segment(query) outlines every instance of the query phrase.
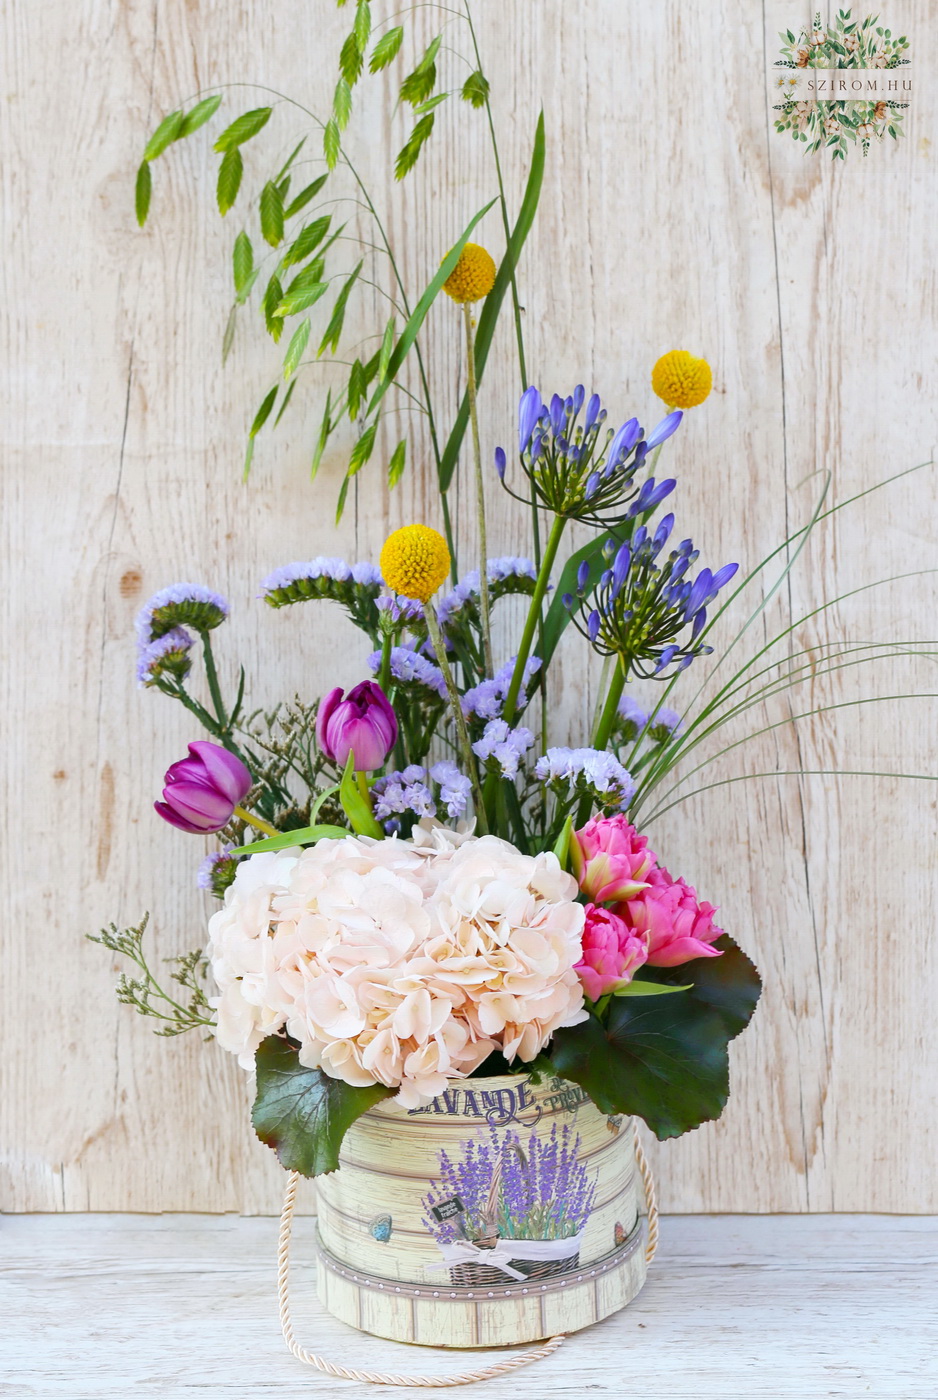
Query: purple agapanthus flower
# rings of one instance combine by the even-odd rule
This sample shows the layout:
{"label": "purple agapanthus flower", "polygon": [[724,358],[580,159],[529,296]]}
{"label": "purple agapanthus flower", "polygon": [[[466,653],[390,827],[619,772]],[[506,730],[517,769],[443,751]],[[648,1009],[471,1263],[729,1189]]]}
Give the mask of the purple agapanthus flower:
{"label": "purple agapanthus flower", "polygon": [[168,587],[153,595],[136,616],[135,628],[139,644],[143,647],[175,628],[189,626],[200,632],[212,630],[226,620],[229,614],[229,604],[222,595],[202,585],[187,583],[180,583]]}

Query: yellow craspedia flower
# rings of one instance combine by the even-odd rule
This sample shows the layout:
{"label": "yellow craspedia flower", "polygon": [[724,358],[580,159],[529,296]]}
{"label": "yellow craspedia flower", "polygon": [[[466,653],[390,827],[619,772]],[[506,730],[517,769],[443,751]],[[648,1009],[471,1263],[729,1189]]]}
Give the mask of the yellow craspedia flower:
{"label": "yellow craspedia flower", "polygon": [[651,382],[653,390],[669,408],[688,409],[699,405],[708,397],[712,388],[712,370],[705,359],[695,357],[685,350],[672,350],[659,358],[652,370]]}
{"label": "yellow craspedia flower", "polygon": [[401,596],[426,603],[442,584],[450,571],[451,559],[445,539],[439,532],[423,524],[412,524],[394,531],[386,540],[380,555],[380,568],[387,587]]}
{"label": "yellow craspedia flower", "polygon": [[492,289],[496,276],[496,265],[490,254],[481,245],[466,243],[454,269],[443,285],[443,289],[457,303],[470,303],[483,299]]}

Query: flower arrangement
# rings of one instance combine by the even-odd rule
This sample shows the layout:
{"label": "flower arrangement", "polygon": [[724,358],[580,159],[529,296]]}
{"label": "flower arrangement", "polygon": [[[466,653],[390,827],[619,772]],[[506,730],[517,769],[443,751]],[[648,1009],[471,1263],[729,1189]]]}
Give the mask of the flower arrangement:
{"label": "flower arrangement", "polygon": [[[809,521],[748,569],[708,563],[679,522],[678,480],[659,465],[713,388],[710,364],[682,349],[661,356],[650,376],[665,413],[649,429],[579,385],[547,395],[529,382],[516,282],[518,258],[535,213],[544,165],[543,118],[523,203],[512,219],[495,157],[506,244],[499,261],[468,239],[484,209],[448,252],[416,306],[400,284],[406,324],[389,321],[374,359],[356,362],[338,400],[329,390],[315,464],[342,418],[358,432],[338,498],[376,450],[384,399],[414,364],[439,488],[438,516],[393,530],[376,561],[322,557],[280,566],[261,581],[261,604],[278,613],[306,604],[338,606],[363,637],[358,684],[251,714],[243,666],[233,698],[223,692],[214,653],[229,604],[210,588],[185,582],[160,591],[139,614],[137,675],[142,686],[180,702],[207,735],[168,770],[159,815],[186,833],[217,833],[220,845],[200,866],[197,883],[222,903],[210,920],[207,946],[177,960],[172,992],[157,981],[143,951],[146,922],[94,936],[136,965],[117,993],[171,1035],[203,1027],[257,1077],[254,1128],[287,1167],[312,1175],[336,1169],[343,1132],[365,1111],[388,1097],[417,1110],[459,1078],[504,1074],[519,1066],[578,1084],[605,1114],[638,1114],[663,1139],[719,1116],[729,1094],[727,1043],[747,1026],[761,989],[754,965],[716,921],[716,909],[651,850],[647,833],[668,809],[716,783],[688,789],[687,780],[775,724],[753,729],[700,760],[698,746],[779,695],[845,667],[917,653],[917,644],[854,640],[793,651],[797,617],[732,666],[727,660],[782,586],[816,524],[852,502],[825,507],[826,487]],[[324,124],[325,173],[292,198],[287,167],[260,193],[261,232],[278,257],[261,309],[273,340],[299,314],[282,371],[292,394],[312,325],[305,313],[324,293],[327,215],[285,239],[284,224],[307,208],[336,169],[354,173],[342,137],[367,52],[373,72],[390,66],[404,43],[401,26],[371,36],[372,6],[358,0],[333,114]],[[440,295],[463,316],[467,389],[444,447],[419,344],[422,325]],[[483,449],[476,404],[496,318],[511,291],[522,393],[504,408],[505,437]],[[550,697],[560,643],[602,658],[601,700],[587,732],[556,734]],[[531,1204],[516,1207],[517,1163],[504,1162],[500,1218],[505,1229],[550,1228],[547,1181],[569,1161],[565,1141],[550,1160],[525,1147]],[[413,168],[432,127],[440,41],[434,39],[400,89],[420,118],[397,163],[400,177]],[[521,503],[530,521],[530,557],[489,557],[485,522],[497,490]],[[148,144],[137,192],[141,222],[149,211],[151,162],[211,118],[221,97],[168,117]],[[227,213],[240,184],[240,147],[267,125],[270,108],[241,115],[220,134],[219,206]],[[461,569],[446,495],[461,459],[473,485],[479,556]],[[469,5],[463,12],[477,63],[461,94],[472,109],[489,106]],[[252,244],[242,231],[233,249],[239,306],[255,283]],[[336,348],[356,272],[343,283],[321,346]],[[492,616],[506,597],[524,614],[509,642]],[[279,380],[254,421],[249,452],[280,391]],[[740,627],[729,620],[747,589],[757,602]],[[388,454],[389,485],[401,479],[403,443]],[[589,537],[574,549],[568,540],[574,523]]]}
{"label": "flower arrangement", "polygon": [[[876,93],[838,98],[823,82],[829,70],[895,70],[908,65],[909,40],[878,23],[878,16],[869,14],[860,22],[849,10],[840,10],[831,25],[824,26],[820,12],[816,12],[813,28],[781,32],[782,56],[774,66],[789,70],[789,76],[780,75],[775,84],[782,101],[774,106],[776,132],[790,132],[793,139],[805,143],[805,154],[818,151],[822,145],[831,150],[831,159],[846,160],[848,143],[859,146],[867,157],[873,138],[881,142],[887,134],[896,141],[904,133],[903,118],[909,102],[898,100],[898,94],[911,91],[911,81],[882,85]],[[809,75],[814,87],[806,86]],[[896,97],[884,95],[894,91]]]}

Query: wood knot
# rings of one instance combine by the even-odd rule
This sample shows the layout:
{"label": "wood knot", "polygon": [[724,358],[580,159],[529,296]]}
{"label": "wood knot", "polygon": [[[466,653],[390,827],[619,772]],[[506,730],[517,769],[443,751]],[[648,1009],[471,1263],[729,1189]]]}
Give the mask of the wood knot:
{"label": "wood knot", "polygon": [[122,598],[128,599],[136,596],[140,593],[143,581],[142,572],[137,568],[128,568],[121,576],[119,582],[119,590]]}

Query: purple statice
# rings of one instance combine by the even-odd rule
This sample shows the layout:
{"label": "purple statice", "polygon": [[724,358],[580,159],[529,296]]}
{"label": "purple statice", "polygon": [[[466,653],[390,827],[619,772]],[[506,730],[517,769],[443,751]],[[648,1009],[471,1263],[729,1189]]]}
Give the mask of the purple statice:
{"label": "purple statice", "polygon": [[340,558],[320,556],[308,562],[297,562],[278,567],[261,581],[261,596],[270,606],[279,608],[297,602],[320,598],[333,599],[347,605],[358,596],[365,595],[373,602],[384,585],[379,569],[366,560],[350,565]]}
{"label": "purple statice", "polygon": [[377,612],[386,616],[390,623],[392,632],[424,625],[424,606],[419,600],[412,600],[391,594],[379,597],[376,601]]}
{"label": "purple statice", "polygon": [[538,761],[535,770],[535,777],[559,790],[580,792],[591,795],[604,807],[626,810],[634,795],[636,786],[630,775],[610,753],[589,748],[571,748],[558,747],[549,749]]}
{"label": "purple statice", "polygon": [[229,616],[229,604],[222,595],[202,585],[187,583],[179,583],[166,588],[153,595],[137,615],[134,626],[141,649],[176,628],[188,626],[199,632],[206,632],[220,625]]}
{"label": "purple statice", "polygon": [[409,765],[405,770],[392,772],[377,780],[371,788],[375,817],[387,827],[393,822],[395,831],[400,826],[396,819],[399,815],[410,814],[418,818],[436,816],[436,807],[431,790],[427,783],[428,775],[426,769],[419,765]]}
{"label": "purple statice", "polygon": [[534,743],[534,734],[525,727],[510,728],[504,719],[493,719],[488,722],[481,738],[472,745],[473,752],[484,762],[495,760],[503,776],[512,779],[518,774],[523,756]]}
{"label": "purple statice", "polygon": [[[449,1243],[458,1238],[479,1239],[497,1235],[506,1239],[544,1240],[570,1238],[581,1232],[595,1204],[596,1182],[579,1159],[582,1143],[568,1125],[559,1130],[555,1123],[547,1137],[539,1137],[533,1130],[524,1142],[516,1131],[500,1131],[490,1123],[490,1141],[470,1140],[461,1159],[455,1160],[444,1150],[440,1152],[440,1175],[423,1201],[426,1213],[424,1224],[441,1243]],[[432,1216],[432,1206],[457,1196],[465,1208],[461,1216],[440,1223]],[[487,1215],[497,1171],[498,1175],[494,1218]]]}
{"label": "purple statice", "polygon": [[183,627],[175,627],[147,644],[138,646],[137,678],[140,685],[144,687],[158,684],[161,677],[167,675],[183,680],[191,669],[191,660],[188,654],[194,643],[194,639]]}
{"label": "purple statice", "polygon": [[652,717],[648,732],[652,740],[657,743],[664,743],[669,738],[679,733],[683,724],[682,717],[674,710],[664,707],[655,711]]}
{"label": "purple statice", "polygon": [[430,778],[439,788],[439,802],[445,807],[450,820],[456,820],[463,816],[466,810],[471,789],[471,781],[461,773],[452,761],[442,760],[434,765],[430,770]]}
{"label": "purple statice", "polygon": [[[517,659],[513,657],[493,678],[484,680],[466,692],[462,698],[463,709],[466,716],[486,720],[499,718],[509,690]],[[533,655],[526,661],[522,685],[517,704],[522,711],[528,702],[527,690],[533,678],[541,668],[541,659]]]}
{"label": "purple statice", "polygon": [[[418,685],[439,699],[446,700],[447,696],[446,684],[442,672],[425,657],[413,649],[403,646],[394,646],[390,653],[390,672],[394,680],[403,685]],[[381,669],[382,659],[382,651],[376,651],[369,656],[368,665],[376,676]]]}
{"label": "purple statice", "polygon": [[238,858],[233,854],[231,846],[223,850],[211,853],[200,863],[197,874],[197,888],[210,892],[218,899],[224,898],[225,891],[234,880],[238,864]]}
{"label": "purple statice", "polygon": [[[491,603],[510,593],[533,593],[537,572],[532,560],[515,556],[504,556],[487,560],[487,574]],[[453,626],[459,619],[459,615],[467,608],[477,609],[480,590],[480,571],[474,570],[464,576],[450,593],[443,598],[438,605],[438,616],[441,627]]]}
{"label": "purple statice", "polygon": [[648,713],[637,700],[624,694],[620,699],[617,709],[617,714],[626,739],[633,739],[645,728],[648,718]]}

